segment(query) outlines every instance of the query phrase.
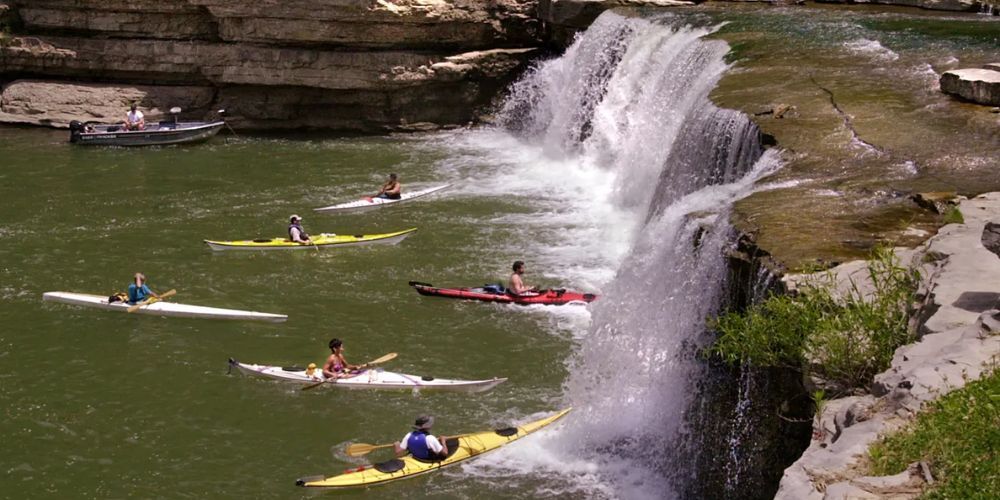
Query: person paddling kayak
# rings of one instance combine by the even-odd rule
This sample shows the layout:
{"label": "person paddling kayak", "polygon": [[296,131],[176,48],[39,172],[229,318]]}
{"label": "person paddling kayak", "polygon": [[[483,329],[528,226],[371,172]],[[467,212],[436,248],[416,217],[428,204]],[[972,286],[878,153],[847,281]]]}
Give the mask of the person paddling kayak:
{"label": "person paddling kayak", "polygon": [[344,350],[343,343],[340,339],[334,338],[329,342],[329,346],[331,353],[323,367],[322,372],[326,378],[339,378],[352,375],[350,371],[366,367],[366,365],[353,365],[347,362],[343,355]]}
{"label": "person paddling kayak", "polygon": [[510,277],[508,291],[513,295],[519,296],[527,294],[533,294],[538,291],[537,287],[529,287],[523,283],[521,275],[523,275],[525,271],[525,263],[519,260],[514,262],[512,268],[513,272]]}
{"label": "person paddling kayak", "polygon": [[401,184],[398,180],[398,177],[396,173],[391,173],[387,181],[382,186],[379,192],[373,197],[380,198],[391,199],[396,200],[401,199]]}
{"label": "person paddling kayak", "polygon": [[159,295],[152,291],[145,283],[146,278],[143,273],[137,272],[134,276],[134,281],[128,287],[127,291],[128,299],[128,303],[133,305],[146,300],[151,296],[159,299]]}
{"label": "person paddling kayak", "polygon": [[302,244],[308,244],[312,243],[308,234],[306,234],[301,224],[302,218],[297,215],[292,215],[290,218],[290,222],[288,228],[288,232],[290,241]]}
{"label": "person paddling kayak", "polygon": [[408,452],[415,458],[419,460],[430,460],[434,461],[446,459],[449,452],[446,441],[446,437],[435,437],[429,432],[434,422],[433,416],[425,415],[417,418],[413,426],[413,431],[406,434],[400,442],[394,443],[395,452],[397,456],[403,456]]}

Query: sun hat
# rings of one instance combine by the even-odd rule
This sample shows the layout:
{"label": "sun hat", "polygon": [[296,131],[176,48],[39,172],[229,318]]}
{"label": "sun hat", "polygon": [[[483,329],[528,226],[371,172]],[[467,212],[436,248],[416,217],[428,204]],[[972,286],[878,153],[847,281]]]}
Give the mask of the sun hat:
{"label": "sun hat", "polygon": [[413,426],[415,430],[426,430],[431,428],[434,422],[433,416],[428,415],[418,416]]}

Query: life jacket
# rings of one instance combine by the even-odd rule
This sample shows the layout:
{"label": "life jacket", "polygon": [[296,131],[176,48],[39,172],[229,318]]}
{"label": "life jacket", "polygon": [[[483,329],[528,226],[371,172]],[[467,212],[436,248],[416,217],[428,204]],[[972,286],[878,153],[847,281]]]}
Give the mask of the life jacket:
{"label": "life jacket", "polygon": [[292,228],[296,228],[300,234],[300,238],[304,240],[308,239],[308,235],[304,231],[301,225],[297,223],[291,223],[288,227],[289,240],[293,240],[292,233]]}
{"label": "life jacket", "polygon": [[415,430],[410,433],[406,447],[413,457],[418,459],[427,460],[432,458],[431,452],[426,443],[426,439],[428,435],[425,431]]}

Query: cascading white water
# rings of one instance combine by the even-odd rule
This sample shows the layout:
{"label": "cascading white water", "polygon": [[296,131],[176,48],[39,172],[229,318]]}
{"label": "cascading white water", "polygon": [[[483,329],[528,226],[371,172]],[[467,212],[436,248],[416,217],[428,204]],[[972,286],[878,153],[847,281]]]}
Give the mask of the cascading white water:
{"label": "cascading white water", "polygon": [[704,366],[696,352],[706,341],[705,318],[717,311],[726,276],[725,249],[732,243],[727,214],[731,202],[749,193],[754,181],[778,167],[776,156],[762,153],[758,132],[745,115],[713,106],[706,97],[726,68],[723,58],[729,47],[723,42],[702,39],[712,29],[678,24],[670,18],[653,21],[605,13],[559,58],[542,64],[514,86],[499,115],[501,124],[529,143],[540,144],[549,157],[574,157],[614,173],[613,191],[608,201],[635,218],[631,248],[604,289],[604,299],[592,304],[592,323],[571,363],[565,398],[578,412],[564,432],[564,449],[593,463],[617,495],[639,499],[679,496],[685,477],[694,474],[683,454],[691,452],[685,433],[697,432],[686,425],[686,414]]}
{"label": "cascading white water", "polygon": [[[445,138],[452,152],[447,163],[454,177],[474,177],[479,181],[464,188],[467,195],[523,200],[535,210],[490,221],[510,228],[513,251],[528,252],[534,265],[567,285],[601,292],[602,298],[590,305],[591,315],[568,321],[579,348],[570,360],[564,399],[577,409],[562,430],[466,467],[487,476],[512,467],[521,472],[545,470],[569,477],[565,485],[539,494],[582,494],[586,497],[667,498],[682,495],[686,477],[695,473],[684,455],[700,443],[687,424],[705,368],[695,351],[706,342],[705,318],[716,311],[726,285],[725,249],[733,242],[727,214],[731,203],[752,191],[754,182],[779,167],[776,154],[763,153],[757,128],[743,114],[713,106],[707,96],[727,68],[723,58],[729,49],[724,42],[704,39],[715,28],[689,25],[672,16],[651,20],[605,12],[559,57],[542,63],[513,85],[497,116],[499,127],[456,133]],[[571,308],[550,313],[565,320]]]}

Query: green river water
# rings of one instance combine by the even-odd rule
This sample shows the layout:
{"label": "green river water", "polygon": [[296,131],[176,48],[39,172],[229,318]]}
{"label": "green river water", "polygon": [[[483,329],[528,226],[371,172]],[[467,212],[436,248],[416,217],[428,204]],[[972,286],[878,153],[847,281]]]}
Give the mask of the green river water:
{"label": "green river water", "polygon": [[[465,432],[524,419],[532,413],[556,409],[570,338],[540,328],[549,313],[421,297],[406,285],[409,279],[455,284],[476,284],[503,277],[512,257],[500,242],[518,242],[518,230],[476,222],[517,209],[478,199],[462,199],[460,191],[382,211],[353,215],[314,215],[310,208],[352,199],[378,185],[387,171],[398,171],[405,182],[434,183],[444,179],[434,166],[442,155],[419,139],[273,139],[217,138],[208,145],[128,150],[69,146],[62,131],[0,128],[0,199],[1,316],[5,319],[0,339],[4,488],[21,498],[292,497],[308,494],[292,485],[298,476],[333,473],[365,459],[348,460],[334,446],[352,440],[380,443],[400,439],[417,413],[437,414],[439,432]],[[426,393],[330,390],[298,391],[297,386],[227,374],[227,358],[276,365],[322,363],[330,337],[345,339],[347,359],[356,364],[392,351],[400,354],[386,369],[465,380],[509,376],[509,382],[486,394]],[[56,290],[109,294],[126,286],[132,273],[142,270],[154,290],[178,289],[177,302],[288,314],[288,322],[278,325],[130,315],[42,302],[41,293]],[[399,245],[273,253],[213,253],[200,240],[282,235],[289,213],[300,213],[311,232],[382,232],[416,226],[420,231]],[[474,482],[442,474],[422,482],[387,486],[382,492],[412,497],[476,487]],[[501,482],[495,497],[510,495]]]}
{"label": "green river water", "polygon": [[[286,137],[220,136],[203,145],[141,149],[71,147],[64,131],[0,127],[0,398],[1,408],[0,498],[287,498],[320,497],[469,498],[592,497],[609,491],[575,484],[580,463],[544,471],[516,465],[557,463],[538,442],[576,438],[543,434],[448,471],[365,491],[323,492],[293,487],[296,477],[335,473],[369,461],[343,455],[347,442],[387,443],[402,437],[417,413],[434,413],[438,433],[460,433],[531,420],[565,405],[563,384],[573,368],[573,352],[589,329],[589,307],[521,308],[420,297],[406,283],[412,279],[443,285],[479,285],[504,278],[514,258],[528,261],[529,283],[599,292],[611,280],[644,215],[586,201],[613,183],[613,176],[564,158],[550,158],[501,134],[468,130],[409,136],[353,138],[300,134]],[[718,104],[752,113],[777,102],[795,105],[798,113],[763,125],[786,149],[787,167],[770,180],[775,186],[741,202],[742,215],[766,226],[762,237],[792,260],[826,254],[851,255],[885,229],[932,223],[891,190],[1000,189],[996,152],[1000,144],[995,115],[937,93],[935,70],[988,62],[1000,46],[1000,24],[991,18],[889,10],[704,8],[694,14],[700,23],[728,21],[713,37],[731,43],[733,68],[712,95]],[[347,359],[356,364],[392,351],[400,354],[386,370],[464,380],[507,376],[510,381],[487,393],[298,390],[298,386],[227,373],[227,359],[278,365],[322,363],[331,337],[345,339]],[[288,314],[287,324],[270,324],[140,316],[41,302],[42,293],[55,290],[105,294],[124,289],[135,271],[143,271],[154,291],[179,290],[175,302]],[[396,246],[261,253],[213,253],[201,240],[284,236],[289,214],[302,214],[308,232],[371,233],[418,227],[416,234]],[[322,215],[309,210],[368,194],[393,170],[408,188],[451,182],[457,186],[437,196],[374,212]],[[834,91],[862,138],[890,151],[881,157],[858,149],[816,82]],[[830,220],[820,236],[814,226]]]}

